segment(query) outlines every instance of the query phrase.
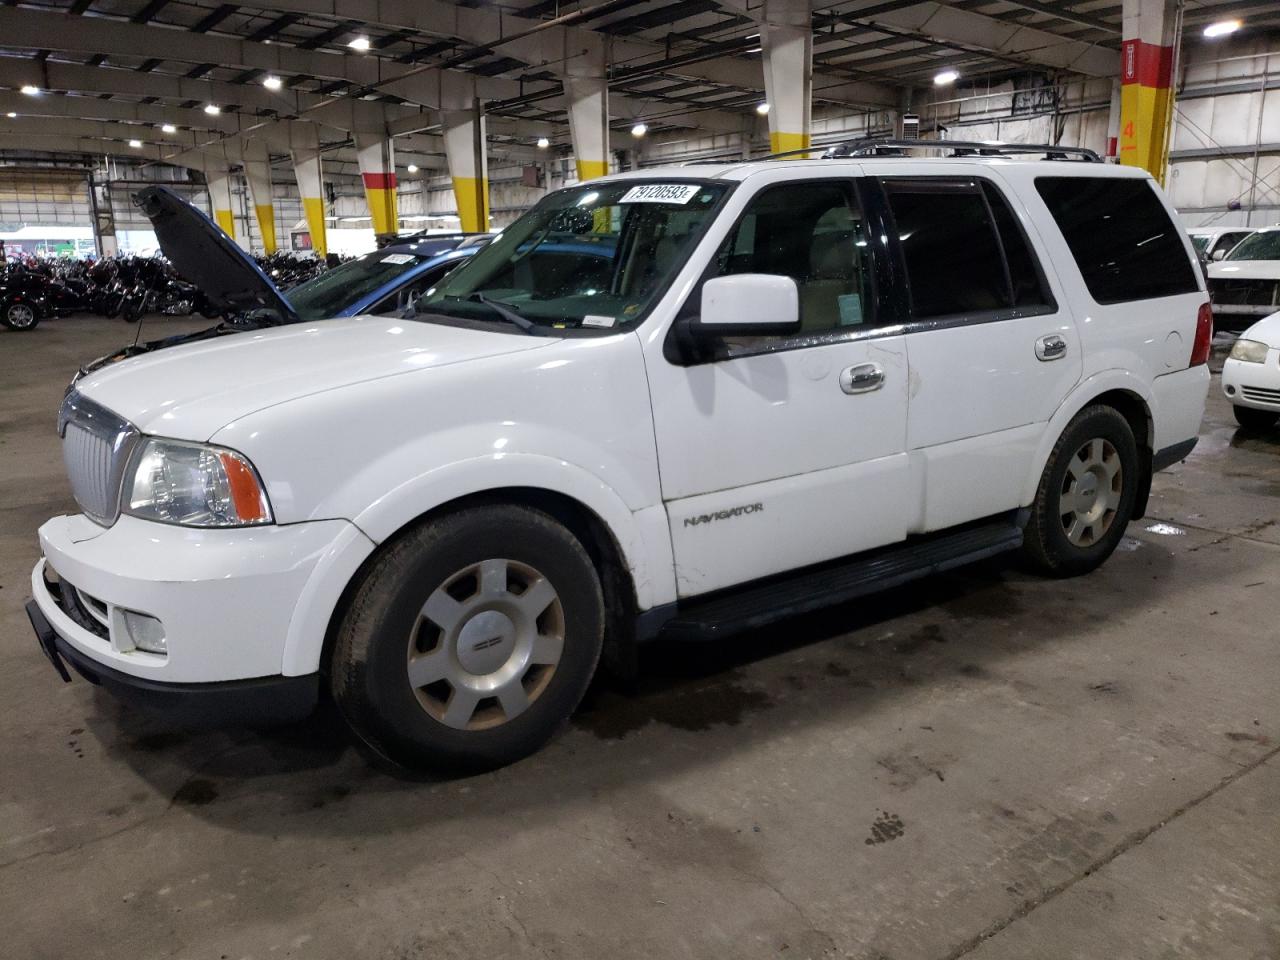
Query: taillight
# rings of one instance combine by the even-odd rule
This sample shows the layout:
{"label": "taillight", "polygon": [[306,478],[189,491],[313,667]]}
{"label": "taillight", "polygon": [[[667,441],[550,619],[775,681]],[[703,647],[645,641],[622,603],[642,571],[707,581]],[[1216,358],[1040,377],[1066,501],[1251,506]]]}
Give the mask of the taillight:
{"label": "taillight", "polygon": [[1198,310],[1196,329],[1189,366],[1195,366],[1207,363],[1210,355],[1213,335],[1213,323],[1210,303],[1203,303]]}

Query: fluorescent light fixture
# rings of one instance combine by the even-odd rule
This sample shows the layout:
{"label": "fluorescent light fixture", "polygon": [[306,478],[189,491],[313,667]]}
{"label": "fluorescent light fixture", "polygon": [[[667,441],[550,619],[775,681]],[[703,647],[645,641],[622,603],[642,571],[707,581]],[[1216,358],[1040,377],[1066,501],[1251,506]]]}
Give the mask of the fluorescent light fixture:
{"label": "fluorescent light fixture", "polygon": [[960,77],[956,70],[949,69],[941,71],[934,76],[933,81],[936,86],[943,86],[952,84]]}
{"label": "fluorescent light fixture", "polygon": [[170,123],[165,123],[167,124],[163,124],[161,128],[163,133],[168,134],[173,134],[177,132],[177,129],[175,125]]}
{"label": "fluorescent light fixture", "polygon": [[211,103],[204,106],[204,112],[209,115],[217,115],[221,113],[220,107]]}
{"label": "fluorescent light fixture", "polygon": [[370,39],[366,36],[361,35],[355,37],[347,44],[349,48],[361,52],[366,52],[370,49],[371,45]]}
{"label": "fluorescent light fixture", "polygon": [[642,122],[637,122],[631,129],[631,133],[633,137],[640,138],[644,136],[647,132],[647,125]]}
{"label": "fluorescent light fixture", "polygon": [[755,107],[757,114],[763,116],[768,115],[770,108],[770,104],[767,102],[761,102]]}
{"label": "fluorescent light fixture", "polygon": [[128,144],[131,148],[138,149],[142,147],[142,141],[135,139],[133,139],[128,142]]}
{"label": "fluorescent light fixture", "polygon": [[407,167],[407,171],[411,174],[419,172],[419,167],[415,164],[409,164]]}
{"label": "fluorescent light fixture", "polygon": [[1242,24],[1240,20],[1224,20],[1211,23],[1205,27],[1203,33],[1206,38],[1215,38],[1228,35],[1235,32],[1241,28]]}
{"label": "fluorescent light fixture", "polygon": [[537,141],[536,146],[540,149],[546,149],[550,146],[550,142],[548,138],[544,137],[540,137]]}
{"label": "fluorescent light fixture", "polygon": [[7,112],[6,116],[11,119],[16,118],[18,113],[10,111],[12,112]]}
{"label": "fluorescent light fixture", "polygon": [[262,80],[263,84],[268,90],[277,91],[281,89],[283,85],[282,79],[273,75],[268,75]]}
{"label": "fluorescent light fixture", "polygon": [[22,86],[20,89],[23,94],[30,96],[35,96],[41,93],[41,89],[33,85],[28,84]]}
{"label": "fluorescent light fixture", "polygon": [[369,221],[373,218],[370,216],[351,216],[347,217],[340,217],[339,222],[356,222]]}

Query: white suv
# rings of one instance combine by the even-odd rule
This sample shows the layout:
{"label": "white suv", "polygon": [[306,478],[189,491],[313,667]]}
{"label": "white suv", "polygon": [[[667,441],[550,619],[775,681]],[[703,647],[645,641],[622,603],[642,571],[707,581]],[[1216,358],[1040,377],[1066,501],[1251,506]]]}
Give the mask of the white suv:
{"label": "white suv", "polygon": [[[299,324],[162,350],[88,373],[68,395],[58,422],[79,513],[46,522],[28,610],[46,655],[123,694],[223,720],[304,715],[327,689],[366,746],[401,763],[457,768],[501,765],[537,749],[577,706],[602,656],[625,664],[635,644],[655,635],[724,635],[1010,549],[1050,576],[1081,574],[1101,564],[1146,504],[1152,473],[1184,457],[1195,444],[1209,380],[1210,313],[1194,252],[1164,196],[1144,172],[1077,159],[1020,159],[947,145],[955,157],[882,156],[873,145],[847,157],[655,169],[612,176],[552,193],[399,319],[368,317]],[[231,281],[234,251],[161,189],[141,198],[176,265],[226,302],[267,305],[271,295],[248,272]]]}

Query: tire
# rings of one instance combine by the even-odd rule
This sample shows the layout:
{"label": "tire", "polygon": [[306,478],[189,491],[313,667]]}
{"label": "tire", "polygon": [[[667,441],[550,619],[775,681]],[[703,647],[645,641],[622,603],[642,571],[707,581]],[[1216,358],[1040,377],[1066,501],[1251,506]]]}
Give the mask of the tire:
{"label": "tire", "polygon": [[1236,405],[1233,405],[1233,412],[1236,420],[1240,427],[1246,430],[1261,432],[1268,430],[1275,425],[1280,414],[1270,411]]}
{"label": "tire", "polygon": [[330,663],[330,684],[335,702],[358,737],[376,753],[402,766],[447,773],[476,772],[512,763],[536,751],[556,732],[582,700],[601,654],[605,615],[600,581],[588,554],[571,533],[542,512],[521,506],[496,505],[466,509],[423,523],[387,545],[364,572],[338,628]]}
{"label": "tire", "polygon": [[1075,576],[1094,570],[1108,558],[1122,538],[1132,515],[1139,484],[1141,467],[1133,431],[1124,417],[1111,406],[1096,405],[1085,408],[1070,422],[1050,453],[1024,532],[1023,555],[1032,568],[1043,574],[1060,577]]}
{"label": "tire", "polygon": [[26,332],[35,329],[40,320],[40,315],[34,306],[24,302],[15,302],[5,304],[1,318],[5,326],[14,331]]}

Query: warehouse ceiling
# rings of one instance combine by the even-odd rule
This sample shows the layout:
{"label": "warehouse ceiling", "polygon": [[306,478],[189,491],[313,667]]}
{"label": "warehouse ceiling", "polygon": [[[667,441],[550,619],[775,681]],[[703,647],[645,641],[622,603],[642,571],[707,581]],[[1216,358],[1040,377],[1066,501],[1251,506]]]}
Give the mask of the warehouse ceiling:
{"label": "warehouse ceiling", "polygon": [[[759,32],[760,0],[518,0],[503,4],[464,0],[262,0],[247,4],[181,0],[73,0],[39,3],[8,0],[0,9],[0,110],[0,147],[65,150],[140,140],[156,158],[294,117],[312,117],[345,102],[380,102],[424,119],[403,124],[404,132],[432,135],[442,70],[473,77],[488,107],[492,149],[517,151],[544,134],[563,144],[569,137],[553,39],[589,35],[603,38],[613,115],[619,127],[643,118],[654,134],[670,129],[743,130],[764,97]],[[1034,72],[1110,77],[1118,72],[1121,25],[1120,0],[956,0],[947,4],[916,0],[814,0],[814,105],[873,111],[897,104],[906,88],[929,88],[936,71],[954,68],[968,83]],[[1214,19],[1245,16],[1251,29],[1280,30],[1280,5],[1273,0],[1187,0],[1185,18],[1189,33]],[[437,144],[406,141],[407,155],[431,155]],[[23,96],[24,84],[40,88],[40,96]],[[263,86],[268,75],[280,78],[277,90]],[[358,37],[368,38],[367,50],[349,46]]]}

